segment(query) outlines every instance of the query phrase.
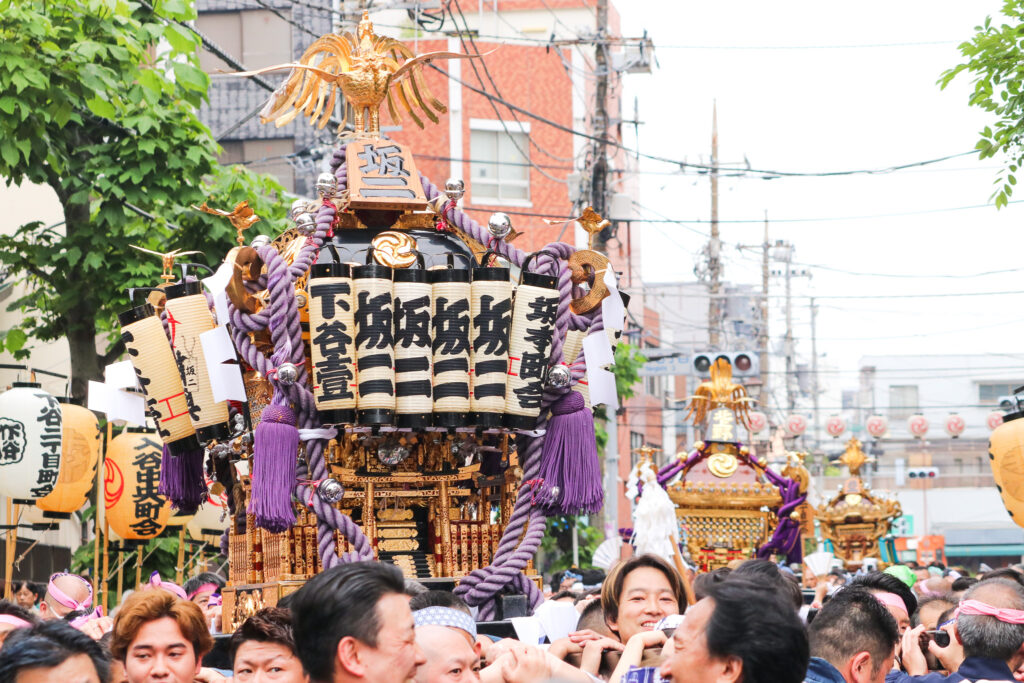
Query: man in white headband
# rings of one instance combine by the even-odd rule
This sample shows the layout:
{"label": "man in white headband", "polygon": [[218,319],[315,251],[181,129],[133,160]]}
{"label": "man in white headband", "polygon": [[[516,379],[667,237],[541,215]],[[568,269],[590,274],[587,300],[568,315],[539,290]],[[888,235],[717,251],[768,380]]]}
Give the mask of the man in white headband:
{"label": "man in white headband", "polygon": [[983,581],[971,587],[960,603],[954,635],[962,646],[963,659],[959,662],[957,642],[946,648],[939,648],[931,641],[929,648],[952,673],[948,677],[941,674],[927,674],[927,667],[918,640],[925,627],[919,626],[906,632],[902,642],[902,661],[907,674],[889,675],[886,683],[936,683],[948,681],[1015,681],[1014,672],[1024,667],[1024,588],[1013,581],[998,578]]}
{"label": "man in white headband", "polygon": [[480,657],[475,645],[476,635],[476,625],[472,617],[461,611],[445,607],[428,607],[413,612],[417,644],[426,656],[427,661],[418,667],[414,683],[479,683]]}

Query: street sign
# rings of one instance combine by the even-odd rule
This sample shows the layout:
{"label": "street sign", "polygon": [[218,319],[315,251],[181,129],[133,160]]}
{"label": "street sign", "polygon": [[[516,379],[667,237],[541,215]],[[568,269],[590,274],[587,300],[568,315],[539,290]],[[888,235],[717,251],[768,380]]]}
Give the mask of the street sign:
{"label": "street sign", "polygon": [[689,358],[685,356],[680,355],[678,356],[670,356],[647,361],[639,370],[638,374],[643,377],[654,376],[665,376],[684,375],[689,374]]}

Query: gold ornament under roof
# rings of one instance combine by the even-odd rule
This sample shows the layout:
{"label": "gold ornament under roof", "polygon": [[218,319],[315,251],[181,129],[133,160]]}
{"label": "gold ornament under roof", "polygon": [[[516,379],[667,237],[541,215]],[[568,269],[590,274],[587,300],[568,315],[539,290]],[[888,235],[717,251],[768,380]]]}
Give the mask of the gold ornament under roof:
{"label": "gold ornament under roof", "polygon": [[418,255],[416,241],[410,234],[394,231],[386,231],[378,234],[371,242],[374,258],[379,264],[394,268],[407,268],[416,263]]}
{"label": "gold ornament under roof", "polygon": [[448,108],[429,91],[421,67],[433,59],[464,59],[476,56],[441,51],[415,56],[408,46],[392,38],[375,35],[368,13],[364,11],[357,33],[331,34],[320,37],[304,52],[297,63],[285,63],[235,75],[249,76],[286,68],[293,69],[288,78],[274,93],[260,114],[262,123],[273,121],[277,127],[285,126],[301,114],[322,129],[331,118],[339,87],[343,93],[347,120],[349,108],[353,112],[356,135],[379,138],[379,108],[386,100],[390,117],[398,125],[402,120],[395,103],[396,99],[418,127],[425,127],[415,110],[416,106],[435,124],[439,119],[435,113],[445,113]]}
{"label": "gold ornament under roof", "polygon": [[176,279],[173,270],[177,258],[183,256],[203,253],[199,251],[184,251],[177,249],[167,252],[162,253],[134,245],[128,245],[141,252],[159,257],[162,261],[163,270],[160,277],[164,280],[164,284],[168,284]]}
{"label": "gold ornament under roof", "polygon": [[209,207],[205,201],[199,207],[193,206],[192,208],[209,214],[228,218],[233,227],[236,229],[236,239],[239,246],[244,244],[243,232],[257,222],[261,220],[248,205],[248,201],[244,200],[235,205],[232,211],[229,212]]}
{"label": "gold ornament under roof", "polygon": [[723,407],[731,410],[744,425],[749,425],[750,404],[754,401],[747,394],[745,387],[732,381],[732,366],[725,358],[718,358],[710,368],[710,379],[702,383],[691,397],[686,419],[693,417],[695,424],[703,424],[712,410]]}

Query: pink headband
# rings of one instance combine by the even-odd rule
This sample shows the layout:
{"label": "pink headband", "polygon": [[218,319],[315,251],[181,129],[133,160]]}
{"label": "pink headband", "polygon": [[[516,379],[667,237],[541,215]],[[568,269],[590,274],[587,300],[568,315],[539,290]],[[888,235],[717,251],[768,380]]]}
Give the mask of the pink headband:
{"label": "pink headband", "polygon": [[21,628],[31,628],[32,624],[29,622],[9,614],[0,614],[0,624],[4,624],[12,626],[16,629]]}
{"label": "pink headband", "polygon": [[893,593],[885,592],[873,593],[874,598],[884,605],[900,611],[909,616],[906,605],[901,597]]}
{"label": "pink headband", "polygon": [[181,587],[174,583],[162,580],[158,572],[154,571],[151,575],[149,583],[149,587],[167,590],[183,600],[188,600],[188,598]]}
{"label": "pink headband", "polygon": [[1005,608],[998,608],[977,600],[970,599],[959,602],[958,615],[985,616],[991,616],[1004,623],[1019,624],[1024,624],[1024,610],[1017,610]]}
{"label": "pink headband", "polygon": [[102,605],[96,607],[93,611],[82,615],[74,619],[69,622],[72,627],[80,630],[82,626],[92,620],[102,618],[104,614]]}
{"label": "pink headband", "polygon": [[201,585],[189,594],[187,599],[190,600],[194,599],[198,594],[204,591],[210,590],[216,593],[219,588],[216,584],[210,583],[201,584]]}
{"label": "pink headband", "polygon": [[[47,588],[47,595],[52,597],[59,604],[70,609],[72,611],[87,609],[92,605],[93,593],[91,584],[84,578],[75,574],[67,573],[57,573],[50,576]],[[77,602],[62,591],[55,584],[55,579],[65,576],[77,578],[82,581],[87,587],[89,591],[88,597],[81,602]]]}

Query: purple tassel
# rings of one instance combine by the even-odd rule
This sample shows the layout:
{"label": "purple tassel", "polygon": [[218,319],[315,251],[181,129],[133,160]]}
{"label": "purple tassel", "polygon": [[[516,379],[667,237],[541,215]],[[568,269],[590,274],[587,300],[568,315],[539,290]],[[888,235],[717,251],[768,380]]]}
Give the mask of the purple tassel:
{"label": "purple tassel", "polygon": [[252,496],[247,512],[253,515],[256,526],[274,533],[280,533],[290,528],[296,522],[292,503],[291,492],[296,479],[296,468],[299,440],[295,414],[288,406],[269,405],[263,411],[260,423],[255,430],[252,479]]}
{"label": "purple tassel", "polygon": [[160,483],[157,491],[170,501],[172,505],[179,513],[187,515],[194,514],[207,495],[203,471],[204,449],[199,449],[187,451],[177,456],[172,455],[165,444],[161,462]]}
{"label": "purple tassel", "polygon": [[584,400],[580,392],[572,391],[561,398],[552,405],[552,413],[542,447],[540,478],[544,481],[538,492],[538,501],[546,514],[571,516],[584,512],[598,512],[603,504],[603,490],[592,414],[585,408]]}

